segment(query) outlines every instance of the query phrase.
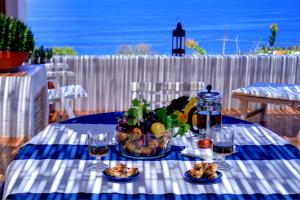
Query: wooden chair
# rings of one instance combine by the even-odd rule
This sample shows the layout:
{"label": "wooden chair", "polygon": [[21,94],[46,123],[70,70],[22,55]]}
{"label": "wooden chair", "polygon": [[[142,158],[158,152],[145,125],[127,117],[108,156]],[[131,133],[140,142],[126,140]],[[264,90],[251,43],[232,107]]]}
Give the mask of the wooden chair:
{"label": "wooden chair", "polygon": [[[257,83],[243,88],[237,89],[232,91],[232,97],[238,99],[240,102],[241,118],[246,119],[260,113],[260,122],[264,124],[265,118],[265,112],[267,108],[267,104],[287,105],[297,110],[300,105],[300,85],[287,84],[271,83]],[[262,105],[260,109],[253,111],[249,113],[247,111],[249,102],[254,102],[259,103]]]}
{"label": "wooden chair", "polygon": [[177,98],[184,95],[189,96],[196,96],[197,92],[203,89],[204,89],[205,85],[204,82],[132,82],[131,85],[131,95],[132,99],[136,98],[140,99],[144,99],[148,101],[150,104],[150,108],[153,109],[164,106],[166,106],[175,98]]}

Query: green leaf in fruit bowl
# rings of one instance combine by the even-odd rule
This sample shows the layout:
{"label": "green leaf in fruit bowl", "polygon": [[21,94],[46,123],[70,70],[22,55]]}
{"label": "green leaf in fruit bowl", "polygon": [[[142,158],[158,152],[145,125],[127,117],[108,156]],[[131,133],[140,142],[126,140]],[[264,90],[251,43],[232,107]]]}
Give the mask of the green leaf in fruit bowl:
{"label": "green leaf in fruit bowl", "polygon": [[134,126],[135,124],[135,120],[133,119],[129,119],[127,122],[128,125],[130,126]]}
{"label": "green leaf in fruit bowl", "polygon": [[136,107],[140,106],[141,102],[137,99],[133,99],[132,102],[132,106],[135,107]]}

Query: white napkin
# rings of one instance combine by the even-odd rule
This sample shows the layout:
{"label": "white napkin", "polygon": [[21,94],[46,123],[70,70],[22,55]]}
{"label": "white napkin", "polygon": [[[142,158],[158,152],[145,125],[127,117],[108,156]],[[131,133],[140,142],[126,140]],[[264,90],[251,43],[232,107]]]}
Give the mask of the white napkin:
{"label": "white napkin", "polygon": [[220,156],[219,156],[210,149],[191,148],[185,148],[182,152],[181,150],[181,154],[185,156],[192,157],[200,158],[206,161],[216,161],[220,159]]}

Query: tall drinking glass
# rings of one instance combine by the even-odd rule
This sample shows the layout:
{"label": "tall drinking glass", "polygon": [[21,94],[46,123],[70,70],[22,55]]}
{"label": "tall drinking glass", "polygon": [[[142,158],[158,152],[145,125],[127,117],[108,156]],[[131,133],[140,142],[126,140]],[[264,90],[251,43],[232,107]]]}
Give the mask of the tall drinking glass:
{"label": "tall drinking glass", "polygon": [[109,133],[104,131],[100,129],[95,129],[88,131],[88,147],[89,155],[95,157],[97,161],[97,163],[88,168],[88,170],[93,171],[102,171],[108,166],[104,164],[103,165],[101,158],[108,153],[109,149],[109,136],[108,138]]}
{"label": "tall drinking glass", "polygon": [[219,168],[224,170],[228,170],[232,168],[232,165],[228,163],[225,161],[225,157],[232,154],[234,150],[234,132],[232,129],[226,128],[219,128],[221,129],[217,129],[213,134],[213,152],[214,152],[221,156],[220,157],[221,159],[219,163]]}

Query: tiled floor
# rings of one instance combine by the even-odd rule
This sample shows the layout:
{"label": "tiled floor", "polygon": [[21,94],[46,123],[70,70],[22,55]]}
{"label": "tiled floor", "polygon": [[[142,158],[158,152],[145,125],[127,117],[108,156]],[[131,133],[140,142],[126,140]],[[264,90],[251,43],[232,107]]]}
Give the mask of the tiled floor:
{"label": "tiled floor", "polygon": [[[300,143],[295,139],[300,129],[300,111],[296,111],[291,109],[284,109],[280,110],[273,110],[266,115],[266,122],[265,126],[270,129],[274,132],[280,135],[294,144],[300,149]],[[4,179],[5,171],[7,167],[10,162],[14,157],[19,149],[27,140],[26,138],[0,138],[0,185]],[[224,111],[224,114],[233,116],[238,117],[240,112],[236,110],[231,110],[229,111]],[[250,122],[258,123],[258,115],[249,119]]]}
{"label": "tiled floor", "polygon": [[[300,149],[300,111],[298,110],[294,110],[290,108],[286,109],[281,109],[269,111],[265,118],[266,122],[262,125],[264,126],[281,136],[295,145]],[[224,114],[230,115],[232,116],[239,117],[239,113],[241,113],[237,110],[231,110],[229,111],[224,111]],[[254,123],[259,123],[259,115],[257,115],[253,117],[248,119],[250,121]],[[298,140],[295,138],[298,136]]]}
{"label": "tiled floor", "polygon": [[28,140],[25,138],[0,138],[0,191],[1,189],[2,182],[4,179],[4,177],[6,169],[8,165],[15,156],[20,147]]}

